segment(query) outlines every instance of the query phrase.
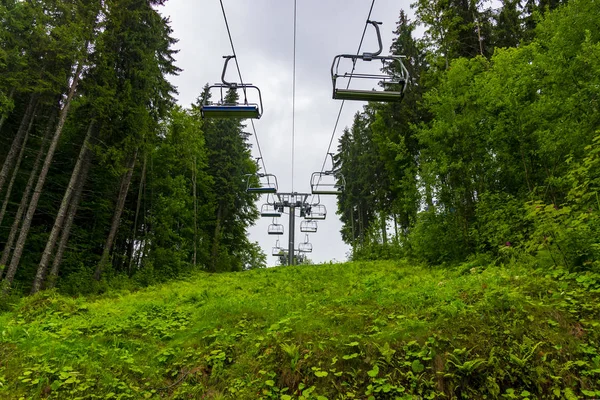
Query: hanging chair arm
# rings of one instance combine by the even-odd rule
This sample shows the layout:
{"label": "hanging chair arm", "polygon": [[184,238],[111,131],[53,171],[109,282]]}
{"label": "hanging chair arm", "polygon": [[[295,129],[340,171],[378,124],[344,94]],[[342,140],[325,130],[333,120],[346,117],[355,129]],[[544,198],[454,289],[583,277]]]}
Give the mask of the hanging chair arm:
{"label": "hanging chair arm", "polygon": [[366,24],[370,24],[374,26],[376,30],[379,48],[377,52],[371,53],[366,53],[368,52],[363,53],[362,59],[367,60],[373,57],[379,56],[383,50],[382,41],[379,25],[383,23],[370,20],[368,20]]}
{"label": "hanging chair arm", "polygon": [[235,88],[238,86],[237,83],[231,83],[226,81],[225,78],[227,67],[229,62],[232,58],[236,58],[236,56],[234,55],[230,55],[228,56],[224,56],[222,57],[226,60],[225,61],[222,73],[221,80],[223,84],[230,88]]}

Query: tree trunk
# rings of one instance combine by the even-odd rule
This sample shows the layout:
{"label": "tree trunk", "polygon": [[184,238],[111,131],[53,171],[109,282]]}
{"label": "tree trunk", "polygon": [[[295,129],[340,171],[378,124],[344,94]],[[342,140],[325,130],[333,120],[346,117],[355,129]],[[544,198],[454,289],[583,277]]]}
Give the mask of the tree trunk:
{"label": "tree trunk", "polygon": [[109,258],[120,223],[121,215],[123,211],[127,194],[131,180],[137,155],[137,149],[133,155],[129,163],[128,168],[121,181],[120,189],[116,205],[111,224],[111,227],[106,241],[101,259],[96,269],[94,276],[95,280],[100,280],[102,273],[109,261]]}
{"label": "tree trunk", "polygon": [[55,112],[49,120],[44,136],[32,168],[26,187],[24,191],[14,220],[4,249],[1,257],[0,258],[0,265],[6,265],[9,259],[15,239],[22,221],[22,217],[26,209],[33,185],[37,177],[37,172],[45,152],[45,148],[52,130],[52,129],[56,115]]}
{"label": "tree trunk", "polygon": [[354,206],[351,206],[351,220],[352,240],[352,245],[351,243],[352,248],[352,252],[353,260],[355,259],[356,253],[356,234],[355,229],[354,210]]}
{"label": "tree trunk", "polygon": [[[130,276],[133,264],[135,245],[137,230],[138,223],[139,213],[141,206],[141,201],[143,194],[143,189],[145,184],[147,164],[147,156],[145,153],[142,169],[142,173],[138,190],[138,195],[134,220],[131,243],[130,242],[128,273]],[[138,249],[139,252],[141,249]]]}
{"label": "tree trunk", "polygon": [[[5,112],[0,118],[0,132],[8,116],[9,112]],[[12,88],[8,98],[10,100],[12,100],[13,97],[15,92],[15,88]]]}
{"label": "tree trunk", "polygon": [[380,216],[381,220],[382,240],[382,244],[385,245],[387,245],[387,215],[386,215],[383,213],[382,212]]}
{"label": "tree trunk", "polygon": [[35,276],[31,290],[31,294],[38,292],[41,288],[44,279],[46,274],[47,267],[49,263],[58,239],[59,234],[62,229],[73,194],[76,191],[77,185],[88,149],[95,122],[93,118],[88,127],[87,133],[80,150],[78,158],[73,170],[72,174],[64,195],[52,229],[50,234]]}
{"label": "tree trunk", "polygon": [[25,242],[40,198],[45,181],[48,172],[66,120],[71,103],[76,91],[79,80],[83,67],[83,61],[79,62],[72,80],[67,97],[59,116],[59,120],[53,137],[49,147],[30,203],[23,221],[23,225],[17,241],[11,262],[7,271],[2,291],[2,295],[7,294],[9,290],[13,280],[24,249]]}
{"label": "tree trunk", "polygon": [[477,33],[479,45],[480,55],[483,56],[483,40],[481,34],[479,19],[477,18],[476,17],[474,11],[473,13],[473,18],[476,24],[477,29]]}
{"label": "tree trunk", "polygon": [[362,248],[364,244],[364,233],[363,216],[361,204],[359,204],[358,207],[358,222],[359,228],[359,242],[360,248]]}
{"label": "tree trunk", "polygon": [[194,166],[192,179],[193,189],[194,214],[194,233],[193,256],[193,260],[192,260],[194,268],[197,266],[197,239],[198,241],[197,234],[198,230],[197,227],[197,210],[198,206],[197,199],[197,170],[196,172],[197,165],[196,158],[194,155]]}
{"label": "tree trunk", "polygon": [[37,103],[37,94],[32,94],[28,105],[16,135],[13,140],[11,147],[0,171],[0,193],[1,193],[9,173],[13,166],[18,153],[22,146],[22,143],[31,119],[32,119]]}
{"label": "tree trunk", "polygon": [[0,225],[1,225],[6,212],[7,207],[12,193],[12,189],[15,181],[17,177],[26,147],[30,132],[34,122],[35,118],[34,117],[30,119],[17,160],[7,189],[0,213]]}
{"label": "tree trunk", "polygon": [[50,273],[45,287],[48,289],[54,288],[58,277],[58,273],[70,234],[73,223],[80,201],[81,197],[86,181],[92,157],[92,151],[88,148],[85,153],[84,160],[77,182],[76,188],[70,203],[67,215],[61,235],[60,241],[55,255]]}
{"label": "tree trunk", "polygon": [[216,272],[217,268],[217,260],[220,241],[221,229],[222,209],[222,205],[219,205],[217,213],[217,217],[214,236],[213,241],[211,256],[211,268],[210,272]]}
{"label": "tree trunk", "polygon": [[[143,220],[143,240],[141,240],[141,247],[136,258],[135,263],[136,265],[141,266],[149,251],[149,248],[147,238],[150,228],[147,220]],[[150,198],[149,205],[147,205],[148,193],[147,195],[148,187],[147,183],[143,186],[143,209],[152,211],[152,201],[153,189],[151,180],[153,175],[153,158],[150,154],[150,173],[145,176],[146,180],[148,180],[148,175],[150,178]]]}

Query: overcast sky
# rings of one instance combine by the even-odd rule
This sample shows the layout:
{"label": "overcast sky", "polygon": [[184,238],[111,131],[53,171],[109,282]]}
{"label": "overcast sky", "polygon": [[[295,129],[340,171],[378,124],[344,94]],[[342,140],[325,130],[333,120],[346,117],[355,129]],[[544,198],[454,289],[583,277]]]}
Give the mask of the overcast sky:
{"label": "overcast sky", "polygon": [[[332,133],[341,101],[332,99],[330,70],[333,57],[338,54],[356,52],[372,0],[297,0],[295,148],[294,181],[292,189],[292,99],[293,55],[293,0],[223,0],[244,82],[252,82],[261,89],[265,113],[255,124],[267,170],[278,177],[280,191],[310,192],[310,177],[312,172],[320,171]],[[160,12],[170,17],[179,52],[176,57],[178,66],[183,70],[179,76],[171,79],[179,91],[178,103],[187,107],[196,100],[205,84],[219,82],[223,65],[222,56],[232,54],[220,6],[219,0],[169,0]],[[337,215],[335,197],[320,196],[327,209],[327,219],[319,222],[318,232],[309,236],[315,250],[307,256],[315,262],[344,261],[350,248],[342,242],[340,232],[341,224]],[[389,51],[400,10],[404,9],[412,19],[409,0],[377,0],[370,19],[383,22],[381,29],[385,54]],[[258,242],[267,254],[269,266],[277,261],[270,254],[276,238],[266,234],[271,219],[263,219],[249,230],[250,239]],[[334,152],[343,128],[351,125],[353,116],[366,103],[358,102],[346,102],[332,148]],[[361,51],[375,51],[377,47],[375,31],[370,26]],[[287,248],[287,217],[280,219],[286,230],[280,241],[282,246]],[[296,242],[305,240],[299,230],[300,218],[296,223]],[[378,71],[379,64],[368,63],[363,71]],[[238,81],[232,67],[229,81]],[[254,157],[258,157],[255,139],[252,139]],[[369,89],[376,86],[374,82],[364,87]]]}

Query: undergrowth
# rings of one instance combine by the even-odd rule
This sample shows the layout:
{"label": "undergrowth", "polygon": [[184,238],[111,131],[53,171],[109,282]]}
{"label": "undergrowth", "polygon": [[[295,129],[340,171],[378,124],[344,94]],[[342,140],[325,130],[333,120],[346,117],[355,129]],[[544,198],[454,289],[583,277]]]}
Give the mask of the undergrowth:
{"label": "undergrowth", "polygon": [[520,267],[490,267],[472,264],[449,270],[412,266],[405,262],[390,261],[320,266],[285,267],[229,274],[199,274],[188,279],[136,292],[110,292],[98,298],[69,298],[50,291],[22,300],[13,311],[0,314],[0,399],[137,399],[142,398],[203,399],[484,399],[571,399],[600,397],[600,276],[595,274],[573,274],[560,269],[542,272]]}

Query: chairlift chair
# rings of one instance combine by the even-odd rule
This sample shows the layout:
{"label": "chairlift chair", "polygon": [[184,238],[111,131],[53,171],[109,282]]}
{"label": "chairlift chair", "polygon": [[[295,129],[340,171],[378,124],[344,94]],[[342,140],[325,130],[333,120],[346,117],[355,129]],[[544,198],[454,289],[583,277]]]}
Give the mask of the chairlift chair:
{"label": "chairlift chair", "polygon": [[342,174],[334,169],[335,164],[334,161],[333,153],[328,153],[328,157],[326,159],[330,157],[332,166],[331,170],[318,172],[314,172],[311,177],[311,191],[313,195],[341,195],[345,188],[345,180]]}
{"label": "chairlift chair", "polygon": [[[216,83],[208,87],[205,96],[204,101],[200,109],[203,118],[222,118],[259,119],[263,114],[262,96],[259,88],[249,83],[245,84],[241,83],[227,82],[225,76],[229,61],[236,56],[224,56],[225,60],[221,78],[222,83]],[[226,99],[226,95],[228,90],[242,91],[243,102],[231,102]],[[253,92],[258,95],[256,103],[249,103],[248,98],[248,92]],[[210,101],[209,94],[215,91],[219,91],[219,99],[215,102]]]}
{"label": "chairlift chair", "polygon": [[317,221],[313,220],[302,220],[300,224],[300,231],[304,233],[316,233],[318,229],[318,225]]}
{"label": "chairlift chair", "polygon": [[[374,53],[368,53],[366,52],[361,55],[343,54],[335,56],[331,68],[331,74],[333,86],[333,98],[343,100],[390,102],[401,101],[408,81],[409,75],[408,71],[402,62],[403,56],[396,56],[392,55],[384,56],[380,55],[383,49],[381,36],[379,26],[382,23],[368,20],[367,23],[373,25],[376,30],[379,47],[378,51]],[[354,68],[359,60],[369,62],[373,60],[380,60],[384,66],[392,67],[395,72],[391,73],[367,74],[354,72]],[[383,87],[384,90],[364,90],[337,87],[340,83],[339,80],[347,81],[349,85],[351,79],[378,80]],[[340,72],[340,61],[349,59],[352,63],[352,68],[351,72]],[[399,86],[400,90],[385,90],[385,88],[390,86],[394,88]]]}
{"label": "chairlift chair", "polygon": [[283,235],[284,233],[284,227],[282,224],[278,224],[274,217],[273,222],[273,223],[268,226],[268,234],[271,235]]}
{"label": "chairlift chair", "polygon": [[253,175],[249,174],[247,178],[247,192],[263,194],[264,193],[268,194],[272,194],[276,193],[278,189],[278,185],[277,180],[275,175],[271,174],[261,173]]}
{"label": "chairlift chair", "polygon": [[311,206],[309,210],[308,209],[305,218],[307,220],[325,220],[326,218],[327,213],[325,205],[321,204],[316,204]]}
{"label": "chairlift chair", "polygon": [[280,246],[279,241],[280,240],[277,240],[275,245],[272,249],[272,256],[280,256],[284,254],[284,249]]}
{"label": "chairlift chair", "polygon": [[311,188],[312,194],[325,195],[338,195],[342,194],[345,187],[345,180],[341,173],[332,171],[326,171],[322,172],[314,172],[311,177]]}
{"label": "chairlift chair", "polygon": [[299,243],[298,250],[299,252],[306,253],[311,253],[313,249],[313,247],[311,243],[309,241],[308,234],[306,234],[305,239],[305,241],[301,243]]}
{"label": "chairlift chair", "polygon": [[268,217],[277,218],[281,216],[281,212],[279,210],[274,204],[266,203],[261,206],[261,217]]}

